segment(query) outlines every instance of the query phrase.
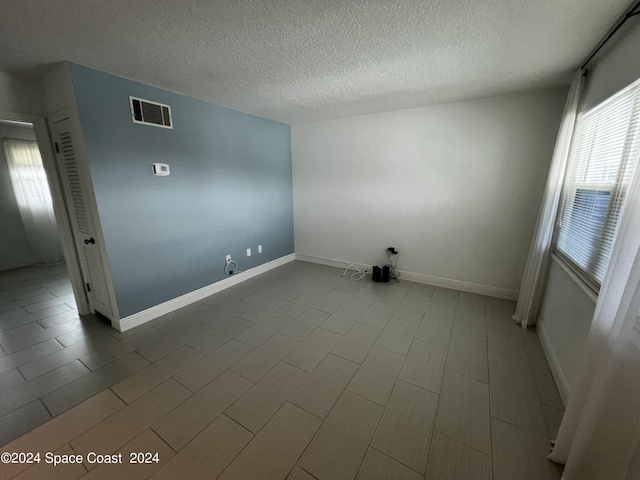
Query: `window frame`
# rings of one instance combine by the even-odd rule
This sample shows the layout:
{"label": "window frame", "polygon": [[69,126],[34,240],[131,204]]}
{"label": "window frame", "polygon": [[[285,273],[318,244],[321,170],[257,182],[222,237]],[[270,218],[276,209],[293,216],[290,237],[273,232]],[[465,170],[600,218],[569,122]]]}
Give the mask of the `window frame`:
{"label": "window frame", "polygon": [[[624,141],[623,152],[619,164],[628,160],[629,156],[625,156],[631,137],[636,136],[635,141],[640,143],[640,129],[636,126],[635,132],[631,132],[634,117],[640,109],[640,80],[637,80],[592,108],[579,114],[574,127],[569,154],[559,200],[558,208],[555,221],[551,252],[560,261],[591,291],[598,295],[602,284],[585,269],[579,265],[560,249],[558,245],[563,214],[567,206],[566,197],[568,189],[574,191],[574,202],[577,195],[577,191],[581,189],[599,192],[609,191],[611,196],[605,215],[603,226],[603,234],[614,220],[616,202],[614,197],[623,197],[616,222],[612,244],[613,248],[620,224],[620,220],[626,206],[627,191],[629,186],[619,180],[621,168],[618,172],[618,178],[615,184],[585,182],[581,184],[576,182],[568,184],[568,177],[575,162],[575,151],[579,137],[580,118],[596,111],[615,101],[620,97],[634,90],[631,109],[630,121]],[[631,169],[631,182],[635,178],[635,170],[640,169],[640,158],[636,158]],[[594,257],[601,257],[604,253],[602,245],[598,244],[594,253]]]}

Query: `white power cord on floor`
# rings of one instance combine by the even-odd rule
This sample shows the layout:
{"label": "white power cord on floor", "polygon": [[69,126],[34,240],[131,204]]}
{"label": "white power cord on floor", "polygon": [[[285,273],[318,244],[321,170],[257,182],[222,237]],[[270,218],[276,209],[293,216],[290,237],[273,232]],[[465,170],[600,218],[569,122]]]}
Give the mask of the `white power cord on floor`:
{"label": "white power cord on floor", "polygon": [[348,264],[345,269],[342,275],[341,276],[342,278],[346,274],[349,269],[349,267],[354,267],[357,271],[352,274],[351,278],[355,280],[360,280],[366,276],[371,268],[369,265],[364,271],[360,270],[360,269],[359,265],[355,264]]}

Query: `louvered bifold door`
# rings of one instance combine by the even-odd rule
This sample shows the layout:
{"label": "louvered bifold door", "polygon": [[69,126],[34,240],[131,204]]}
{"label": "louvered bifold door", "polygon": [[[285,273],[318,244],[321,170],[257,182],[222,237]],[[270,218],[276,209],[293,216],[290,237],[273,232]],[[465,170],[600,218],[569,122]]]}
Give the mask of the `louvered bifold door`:
{"label": "louvered bifold door", "polygon": [[98,248],[95,237],[91,214],[86,199],[85,191],[80,162],[76,152],[69,118],[64,118],[51,123],[52,132],[54,137],[57,167],[65,195],[65,202],[74,234],[74,238],[90,304],[93,309],[109,317],[110,313],[107,288]]}

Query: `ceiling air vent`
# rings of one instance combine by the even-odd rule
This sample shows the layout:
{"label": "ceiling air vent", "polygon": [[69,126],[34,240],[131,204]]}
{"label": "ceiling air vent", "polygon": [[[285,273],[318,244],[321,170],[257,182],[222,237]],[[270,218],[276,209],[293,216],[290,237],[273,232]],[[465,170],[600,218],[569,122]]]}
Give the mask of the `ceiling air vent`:
{"label": "ceiling air vent", "polygon": [[143,124],[165,128],[173,128],[172,124],[171,111],[170,106],[134,97],[129,97],[132,117],[132,121],[135,123]]}

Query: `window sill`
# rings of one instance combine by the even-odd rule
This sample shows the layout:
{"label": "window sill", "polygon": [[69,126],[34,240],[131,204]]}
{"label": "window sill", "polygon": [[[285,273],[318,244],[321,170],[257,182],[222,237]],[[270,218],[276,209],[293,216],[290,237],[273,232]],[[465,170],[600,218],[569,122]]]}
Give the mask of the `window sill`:
{"label": "window sill", "polygon": [[583,292],[595,303],[597,302],[598,294],[583,280],[557,255],[552,252],[551,257],[563,270]]}

